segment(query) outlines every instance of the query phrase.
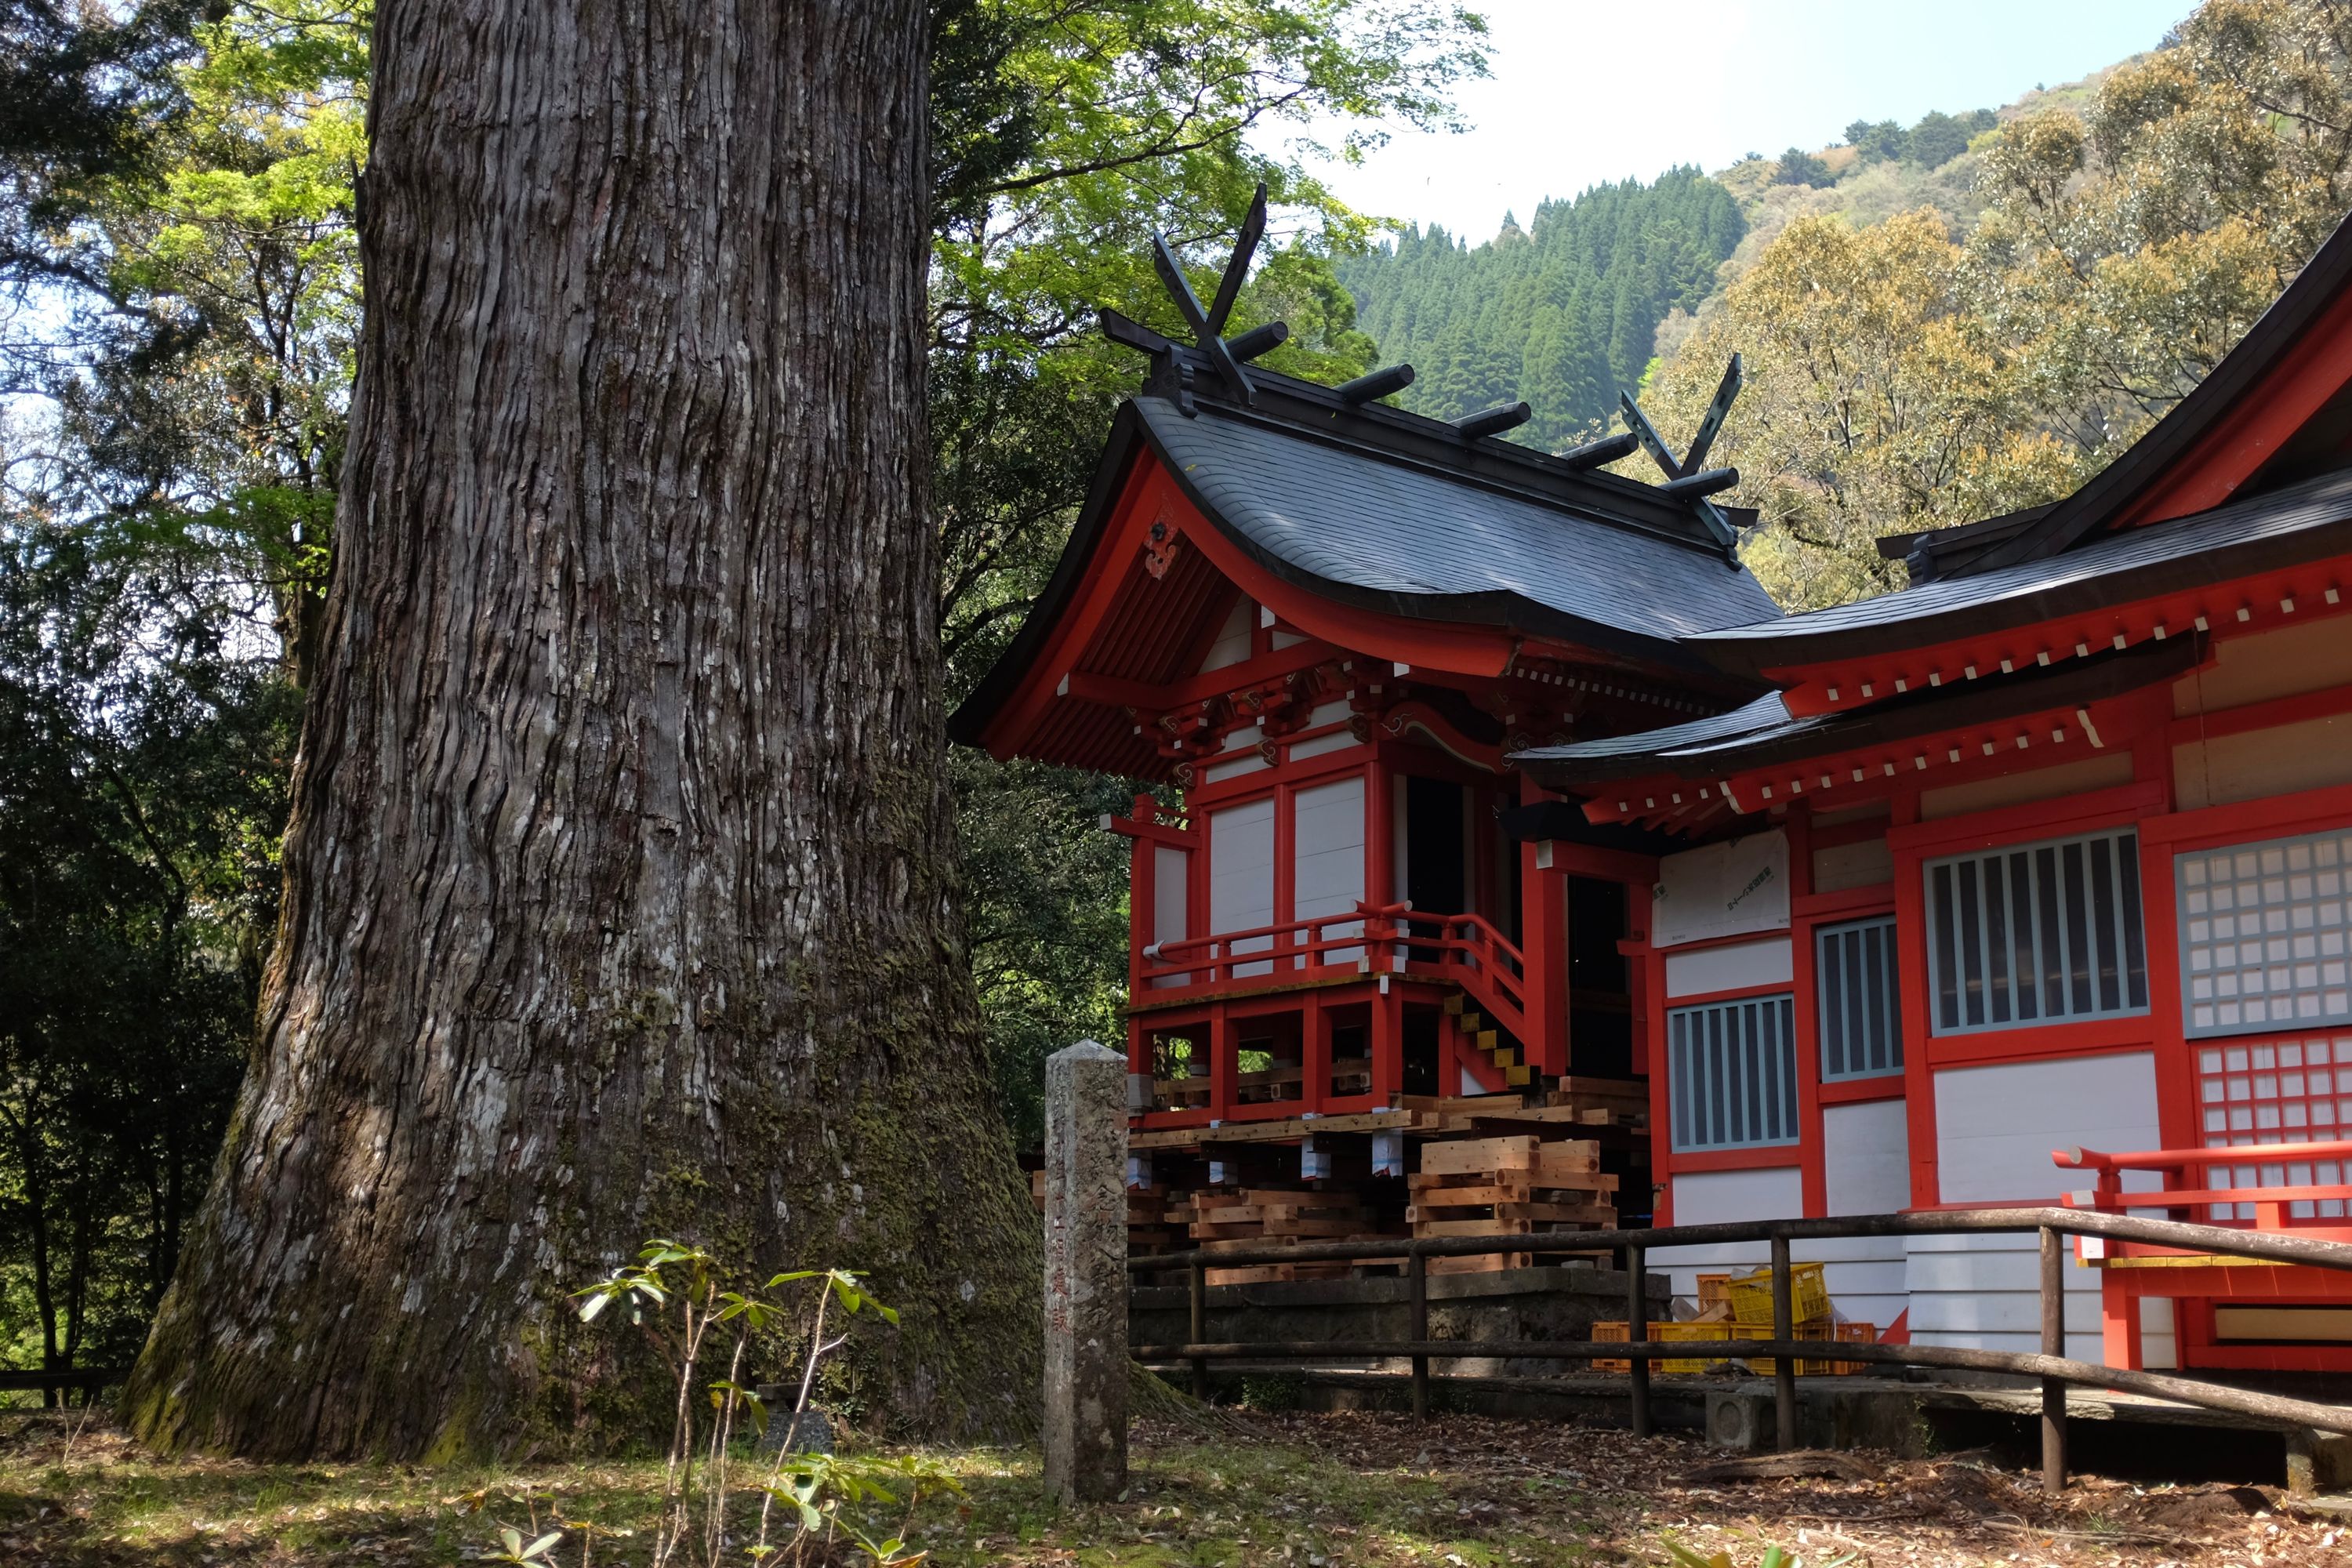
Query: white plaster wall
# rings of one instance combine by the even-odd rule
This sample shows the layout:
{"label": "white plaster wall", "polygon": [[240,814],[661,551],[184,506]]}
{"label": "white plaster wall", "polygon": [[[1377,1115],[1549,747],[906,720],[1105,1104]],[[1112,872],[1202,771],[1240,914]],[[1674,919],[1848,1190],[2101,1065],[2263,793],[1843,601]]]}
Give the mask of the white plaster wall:
{"label": "white plaster wall", "polygon": [[2352,783],[2352,715],[2338,715],[2175,746],[2173,755],[2178,809],[2183,811]]}
{"label": "white plaster wall", "polygon": [[1747,987],[1792,983],[1791,941],[1784,936],[1761,941],[1665,954],[1665,989],[1669,997],[1695,995]]}
{"label": "white plaster wall", "polygon": [[1201,668],[1204,671],[1243,662],[1250,657],[1255,627],[1255,605],[1244,596],[1236,602],[1223,626]]}
{"label": "white plaster wall", "polygon": [[2061,1171],[2052,1161],[2053,1150],[2072,1145],[2114,1151],[2160,1148],[2153,1055],[2147,1052],[2127,1052],[1945,1069],[1935,1074],[1938,1201],[1947,1204],[2054,1201],[2070,1189],[2088,1184],[2078,1173]]}
{"label": "white plaster wall", "polygon": [[1932,820],[2080,794],[2131,783],[2134,761],[2128,752],[2117,752],[2050,767],[2030,769],[1964,784],[1922,791],[1919,812],[1922,819]]}
{"label": "white plaster wall", "polygon": [[1202,771],[1203,783],[1217,783],[1224,780],[1266,770],[1268,766],[1261,755],[1251,754],[1233,760],[1207,764]]}
{"label": "white plaster wall", "polygon": [[1822,1109],[1825,1212],[1832,1215],[1897,1213],[1911,1206],[1906,1100],[1895,1099],[1827,1106]]}
{"label": "white plaster wall", "polygon": [[2352,641],[2341,622],[2330,618],[2252,635],[2228,637],[2216,644],[2214,664],[2178,681],[2173,688],[2173,711],[2177,717],[2216,711],[2274,698],[2352,683]]}
{"label": "white plaster wall", "polygon": [[1289,749],[1289,757],[1295,761],[1307,759],[1348,748],[1360,743],[1350,731],[1340,730],[1293,743]]}
{"label": "white plaster wall", "polygon": [[[1153,847],[1153,940],[1157,942],[1177,942],[1188,934],[1188,890],[1189,856],[1185,851],[1164,844]],[[1165,975],[1151,983],[1158,988],[1185,984],[1188,976]]]}
{"label": "white plaster wall", "polygon": [[[1935,1075],[1939,1199],[1946,1204],[2053,1201],[2084,1179],[2053,1164],[2052,1150],[2071,1145],[2113,1150],[2160,1147],[2152,1054],[2133,1052],[1943,1070]],[[1921,1343],[2021,1351],[2039,1350],[2039,1241],[2033,1232],[1975,1237],[1915,1237],[1908,1239],[1906,1276],[1914,1340]],[[2068,1355],[2093,1361],[2103,1360],[2098,1274],[2069,1258],[2065,1277]],[[2169,1310],[2149,1314],[2144,1323],[2144,1354],[2151,1365],[2171,1364],[2174,1352]],[[2132,1173],[2126,1179],[2130,1188],[2154,1186],[2153,1173]]]}
{"label": "white plaster wall", "polygon": [[[1303,920],[1352,910],[1363,898],[1365,883],[1364,782],[1360,776],[1351,776],[1295,793],[1293,903],[1295,917]],[[1324,962],[1341,963],[1355,963],[1361,950],[1336,950]],[[1351,922],[1326,932],[1331,936],[1360,933],[1360,922]]]}
{"label": "white plaster wall", "polygon": [[[2034,1352],[2040,1351],[2039,1240],[2035,1233],[1981,1236],[1927,1236],[1907,1237],[1906,1284],[1909,1294],[1911,1337],[1916,1343]],[[2078,1360],[2104,1361],[2098,1273],[2074,1261],[2071,1250],[2064,1271],[2066,1354]],[[2146,1337],[2147,1354],[2169,1365],[2173,1343],[2168,1332]]]}
{"label": "white plaster wall", "polygon": [[[1209,933],[1255,929],[1272,924],[1274,891],[1273,863],[1274,801],[1265,798],[1213,812],[1208,816],[1209,871]],[[1236,975],[1269,973],[1270,964],[1257,963],[1238,967]],[[1270,939],[1259,938],[1243,945],[1241,951],[1256,951],[1270,944]]]}
{"label": "white plaster wall", "polygon": [[1885,838],[1874,838],[1815,849],[1811,855],[1812,888],[1813,892],[1829,892],[1890,884],[1894,876],[1892,851]]}
{"label": "white plaster wall", "polygon": [[[1823,1107],[1824,1212],[1830,1215],[1896,1213],[1910,1206],[1908,1143],[1906,1102],[1899,1099]],[[1825,1276],[1836,1310],[1848,1319],[1872,1322],[1883,1332],[1909,1308],[1903,1245],[1900,1237],[1857,1238],[1843,1245],[1868,1256],[1832,1261]]]}

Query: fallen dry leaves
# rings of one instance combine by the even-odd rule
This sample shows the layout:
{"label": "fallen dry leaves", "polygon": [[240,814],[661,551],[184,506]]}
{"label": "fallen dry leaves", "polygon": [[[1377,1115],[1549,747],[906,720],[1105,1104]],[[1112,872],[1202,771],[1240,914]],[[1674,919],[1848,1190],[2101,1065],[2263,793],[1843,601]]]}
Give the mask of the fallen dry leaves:
{"label": "fallen dry leaves", "polygon": [[[1606,1429],[1449,1415],[1418,1425],[1399,1415],[1249,1415],[1244,1428],[1205,1434],[1156,1423],[1137,1423],[1133,1486],[1120,1502],[1062,1512],[1043,1504],[1034,1454],[1000,1448],[928,1452],[968,1489],[921,1511],[915,1538],[940,1568],[1003,1563],[1023,1568],[1500,1568],[1513,1564],[1666,1564],[1668,1542],[1747,1568],[1778,1544],[1790,1568],[1928,1568],[1980,1564],[2352,1568],[2352,1527],[2293,1504],[2273,1488],[2136,1485],[2088,1476],[2053,1503],[2032,1475],[1971,1454],[1907,1461],[1868,1453],[1841,1457],[1834,1474],[1699,1481],[1696,1474],[1723,1457],[1680,1435],[1640,1442]],[[60,1427],[0,1424],[0,1563],[111,1568],[129,1563],[240,1568],[324,1562],[425,1566],[478,1562],[491,1534],[462,1494],[483,1492],[622,1528],[652,1500],[652,1467],[544,1465],[464,1475],[394,1466],[282,1467],[155,1459],[116,1431],[85,1429],[66,1450]],[[598,1563],[635,1562],[643,1538],[618,1537],[598,1550]]]}

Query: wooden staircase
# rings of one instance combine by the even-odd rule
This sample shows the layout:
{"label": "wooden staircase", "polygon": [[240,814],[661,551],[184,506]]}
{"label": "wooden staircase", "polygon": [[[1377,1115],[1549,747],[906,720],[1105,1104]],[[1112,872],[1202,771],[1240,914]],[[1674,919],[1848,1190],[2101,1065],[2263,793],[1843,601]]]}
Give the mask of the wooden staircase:
{"label": "wooden staircase", "polygon": [[1486,1058],[1500,1075],[1507,1089],[1523,1089],[1534,1086],[1534,1070],[1525,1058],[1523,1047],[1517,1037],[1481,1011],[1468,993],[1457,990],[1449,994],[1443,1005],[1465,1041]]}

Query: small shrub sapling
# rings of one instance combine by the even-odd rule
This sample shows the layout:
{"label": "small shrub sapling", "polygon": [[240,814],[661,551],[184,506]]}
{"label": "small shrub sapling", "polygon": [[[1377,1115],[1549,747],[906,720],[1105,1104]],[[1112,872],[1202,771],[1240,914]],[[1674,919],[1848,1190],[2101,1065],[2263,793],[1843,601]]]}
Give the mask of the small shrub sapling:
{"label": "small shrub sapling", "polygon": [[[752,1489],[761,1494],[752,1539],[739,1545],[743,1555],[762,1567],[830,1562],[835,1543],[845,1542],[878,1568],[908,1568],[928,1554],[908,1548],[901,1529],[877,1540],[849,1510],[899,1506],[901,1486],[908,1516],[927,1485],[956,1489],[954,1480],[910,1459],[877,1463],[790,1450],[789,1436],[763,1473],[745,1486],[733,1445],[743,1425],[763,1436],[772,1418],[767,1401],[740,1380],[755,1340],[790,1321],[790,1310],[772,1299],[728,1289],[719,1261],[706,1250],[656,1239],[642,1247],[636,1262],[574,1293],[584,1323],[617,1310],[646,1335],[676,1383],[677,1394],[650,1560],[653,1568],[685,1563],[717,1568],[739,1543],[729,1534],[730,1504]],[[800,1429],[821,1363],[848,1342],[846,1333],[825,1338],[830,1316],[870,1313],[895,1326],[898,1314],[866,1293],[857,1274],[841,1269],[805,1269],[775,1274],[764,1291],[814,1281],[805,1357],[787,1433]],[[567,1536],[576,1532],[578,1555],[568,1568],[590,1567],[597,1526],[562,1520],[560,1528],[540,1531],[535,1504],[530,1531],[504,1527],[489,1561],[531,1568],[567,1568],[560,1554]],[[719,1346],[725,1346],[726,1374],[697,1386]]]}

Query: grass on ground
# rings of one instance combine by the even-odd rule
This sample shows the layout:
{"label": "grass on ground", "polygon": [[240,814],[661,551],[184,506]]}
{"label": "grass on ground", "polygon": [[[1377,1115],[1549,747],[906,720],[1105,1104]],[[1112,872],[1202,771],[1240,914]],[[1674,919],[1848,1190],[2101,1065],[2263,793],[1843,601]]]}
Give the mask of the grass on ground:
{"label": "grass on ground", "polygon": [[[1421,1426],[1395,1415],[1256,1415],[1246,1436],[1211,1436],[1138,1422],[1130,1489],[1119,1502],[1062,1511],[1044,1502],[1034,1452],[1002,1449],[916,1450],[916,1458],[961,1488],[929,1491],[907,1520],[877,1518],[883,1533],[898,1527],[941,1568],[997,1564],[1126,1568],[1498,1568],[1507,1564],[1664,1564],[1668,1540],[1738,1568],[1759,1563],[1768,1543],[1787,1549],[1791,1568],[1929,1568],[1941,1564],[2352,1564],[2330,1520],[2292,1512],[2275,1493],[2221,1488],[2140,1488],[2087,1479],[2055,1507],[2042,1500],[2032,1477],[1963,1456],[1917,1462],[1867,1457],[1868,1479],[1697,1484],[1685,1477],[1710,1456],[1681,1436],[1636,1442],[1620,1432],[1450,1415]],[[0,1416],[0,1563],[233,1568],[315,1563],[457,1565],[496,1555],[500,1525],[530,1531],[577,1520],[600,1527],[595,1563],[643,1563],[660,1480],[657,1464],[523,1464],[493,1471],[156,1459],[111,1429],[54,1416]],[[565,1564],[576,1561],[576,1530],[559,1551]]]}

